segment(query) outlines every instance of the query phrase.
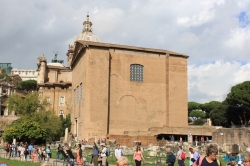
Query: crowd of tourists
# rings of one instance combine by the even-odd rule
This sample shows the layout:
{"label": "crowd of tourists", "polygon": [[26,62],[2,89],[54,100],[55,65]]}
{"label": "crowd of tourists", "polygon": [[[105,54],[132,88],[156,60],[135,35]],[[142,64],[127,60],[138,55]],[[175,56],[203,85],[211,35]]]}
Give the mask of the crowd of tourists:
{"label": "crowd of tourists", "polygon": [[[213,144],[211,144],[207,146],[204,156],[198,153],[197,149],[195,148],[189,148],[190,157],[188,157],[189,163],[188,165],[191,166],[221,166],[221,162],[218,158],[217,156],[218,154],[218,149],[217,145]],[[182,146],[179,146],[179,149],[176,155],[172,152],[170,148],[166,148],[166,153],[167,151],[166,158],[166,166],[173,166],[175,162],[176,161],[177,161],[179,166],[185,166],[184,160],[185,162],[186,158],[187,160],[185,152],[182,150]],[[239,154],[238,160],[232,160],[228,162],[226,166],[250,166],[250,153],[248,153],[242,158]]]}
{"label": "crowd of tourists", "polygon": [[12,158],[10,157],[20,157],[21,162],[22,161],[27,160],[28,156],[34,162],[46,161],[44,160],[50,158],[51,158],[51,150],[49,145],[46,149],[44,145],[40,146],[37,146],[35,147],[31,144],[19,142],[15,143],[5,145],[6,157]]}
{"label": "crowd of tourists", "polygon": [[[92,163],[92,161],[94,166],[98,166],[98,164],[101,166],[107,166],[108,164],[108,163],[107,159],[110,154],[109,150],[106,146],[105,144],[100,144],[102,145],[98,148],[97,144],[94,142],[93,146],[93,150],[91,163]],[[127,166],[128,164],[128,159],[122,155],[124,155],[124,154],[121,148],[120,149],[120,144],[117,144],[114,153],[115,159],[116,157],[117,165],[119,166],[119,165],[123,166]],[[141,150],[140,146],[137,146],[133,156],[134,161],[135,159],[136,166],[141,166],[141,161],[144,159],[143,154]]]}

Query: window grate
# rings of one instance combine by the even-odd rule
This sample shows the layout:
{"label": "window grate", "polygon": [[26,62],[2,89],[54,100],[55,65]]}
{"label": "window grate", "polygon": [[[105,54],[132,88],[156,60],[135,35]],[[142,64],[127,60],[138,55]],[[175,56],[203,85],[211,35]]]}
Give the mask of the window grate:
{"label": "window grate", "polygon": [[143,65],[137,64],[131,64],[130,67],[130,81],[144,82],[143,81]]}

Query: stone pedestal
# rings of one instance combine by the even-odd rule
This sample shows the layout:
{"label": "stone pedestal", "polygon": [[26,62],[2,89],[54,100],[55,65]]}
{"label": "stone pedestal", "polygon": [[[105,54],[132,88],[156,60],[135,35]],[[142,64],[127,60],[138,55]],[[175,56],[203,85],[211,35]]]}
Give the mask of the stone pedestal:
{"label": "stone pedestal", "polygon": [[193,143],[193,141],[192,134],[189,130],[188,137],[188,142],[191,146]]}

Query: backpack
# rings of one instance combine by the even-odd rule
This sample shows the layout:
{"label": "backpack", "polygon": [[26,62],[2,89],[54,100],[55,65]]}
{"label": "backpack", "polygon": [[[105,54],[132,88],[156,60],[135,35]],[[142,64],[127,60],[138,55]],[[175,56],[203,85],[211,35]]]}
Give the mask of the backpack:
{"label": "backpack", "polygon": [[[205,157],[201,156],[197,159],[199,160],[199,164],[197,165],[197,161],[194,162],[192,166],[197,166],[201,166],[202,161],[204,158]],[[221,166],[221,164],[219,160],[220,159],[216,159],[218,166]]]}
{"label": "backpack", "polygon": [[106,147],[106,156],[109,156],[110,154],[110,149]]}
{"label": "backpack", "polygon": [[181,159],[184,160],[185,160],[186,156],[185,158],[185,154],[183,150],[181,154]]}
{"label": "backpack", "polygon": [[8,146],[7,144],[5,148],[6,152],[9,152],[10,148],[9,144]]}
{"label": "backpack", "polygon": [[174,163],[176,161],[176,157],[172,152],[169,157],[169,161],[170,163]]}

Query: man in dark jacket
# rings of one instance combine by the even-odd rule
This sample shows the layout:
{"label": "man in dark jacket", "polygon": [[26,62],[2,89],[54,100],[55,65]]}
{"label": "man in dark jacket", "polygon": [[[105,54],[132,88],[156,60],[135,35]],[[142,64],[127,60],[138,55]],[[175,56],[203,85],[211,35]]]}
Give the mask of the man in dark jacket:
{"label": "man in dark jacket", "polygon": [[166,153],[167,151],[166,158],[166,166],[173,166],[175,162],[176,158],[174,154],[172,153],[170,148],[166,148]]}

